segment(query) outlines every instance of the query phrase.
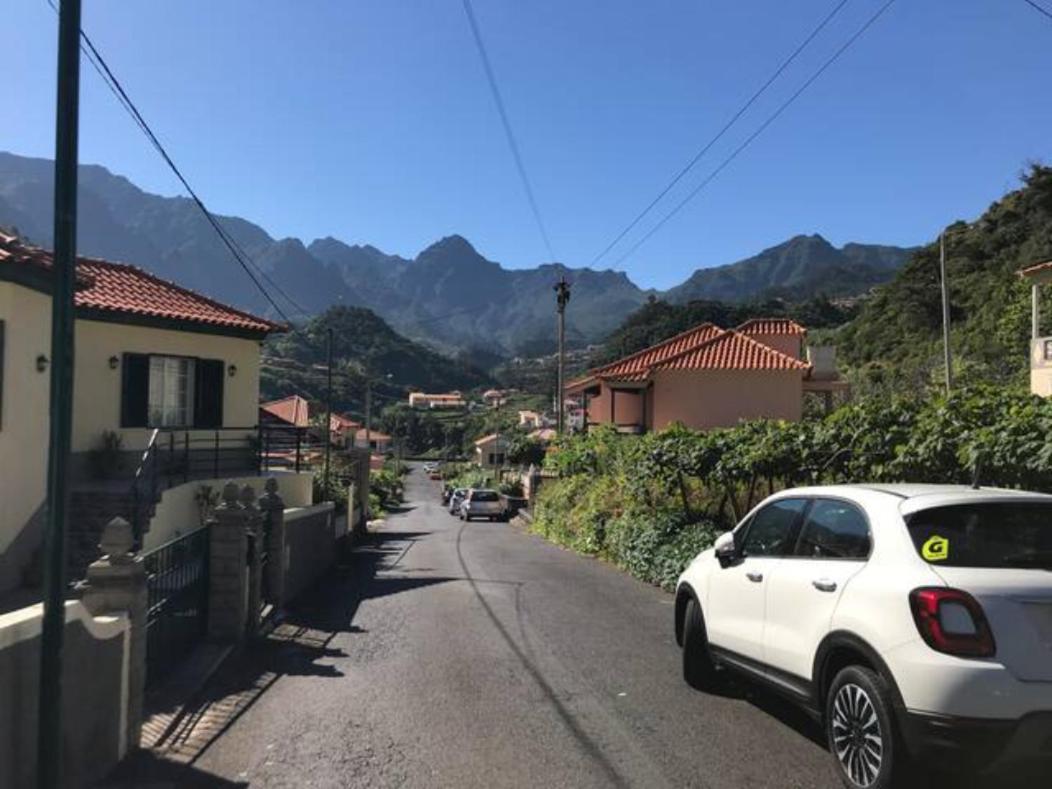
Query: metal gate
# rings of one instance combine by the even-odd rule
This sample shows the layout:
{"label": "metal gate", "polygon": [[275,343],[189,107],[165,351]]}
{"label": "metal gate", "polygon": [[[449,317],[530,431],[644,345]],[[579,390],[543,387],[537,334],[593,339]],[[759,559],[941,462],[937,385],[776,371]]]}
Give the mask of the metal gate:
{"label": "metal gate", "polygon": [[154,683],[170,671],[207,633],[209,538],[209,529],[204,527],[142,554],[147,576],[148,603],[147,624],[147,683]]}

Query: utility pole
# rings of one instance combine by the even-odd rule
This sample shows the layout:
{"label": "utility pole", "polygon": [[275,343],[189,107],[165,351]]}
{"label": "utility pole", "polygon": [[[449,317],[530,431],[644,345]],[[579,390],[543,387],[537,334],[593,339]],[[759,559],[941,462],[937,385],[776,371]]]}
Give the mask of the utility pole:
{"label": "utility pole", "polygon": [[365,448],[371,453],[370,443],[371,439],[370,435],[371,429],[371,392],[372,382],[371,378],[367,378],[366,384],[365,403]]}
{"label": "utility pole", "polygon": [[557,433],[563,435],[565,423],[564,410],[564,372],[565,316],[565,309],[570,297],[570,286],[563,275],[554,287],[557,295],[558,345],[557,378]]}
{"label": "utility pole", "polygon": [[951,394],[952,386],[952,366],[950,342],[950,316],[948,286],[946,272],[944,233],[940,233],[940,263],[943,331],[945,374],[945,383],[947,395]]}
{"label": "utility pole", "polygon": [[326,489],[331,489],[330,478],[332,414],[333,355],[333,330],[330,325],[327,334],[327,393],[326,426],[325,435],[326,439],[324,472]]}
{"label": "utility pole", "polygon": [[43,553],[44,604],[41,639],[37,755],[37,782],[42,789],[56,789],[62,784],[62,689],[63,641],[65,624],[66,520],[68,497],[68,472],[72,419],[74,340],[74,293],[76,250],[78,130],[79,122],[80,0],[65,0],[60,4],[57,78],[54,225],[49,437],[45,527]]}

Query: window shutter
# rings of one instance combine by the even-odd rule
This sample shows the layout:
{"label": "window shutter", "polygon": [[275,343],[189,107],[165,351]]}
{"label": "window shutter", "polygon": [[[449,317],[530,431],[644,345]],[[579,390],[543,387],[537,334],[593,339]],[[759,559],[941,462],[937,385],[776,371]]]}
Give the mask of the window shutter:
{"label": "window shutter", "polygon": [[148,423],[149,363],[149,356],[145,354],[124,353],[123,357],[121,399],[121,427],[146,427]]}
{"label": "window shutter", "polygon": [[194,426],[202,428],[218,428],[223,426],[223,394],[225,365],[223,360],[212,360],[198,359],[195,365],[196,369],[194,387]]}

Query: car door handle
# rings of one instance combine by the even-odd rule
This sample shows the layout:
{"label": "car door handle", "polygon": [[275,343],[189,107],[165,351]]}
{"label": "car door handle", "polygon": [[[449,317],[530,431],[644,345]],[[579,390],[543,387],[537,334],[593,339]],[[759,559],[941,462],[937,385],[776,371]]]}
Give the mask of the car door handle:
{"label": "car door handle", "polygon": [[758,572],[747,572],[746,577],[752,582],[757,583],[762,582],[763,578],[763,574]]}
{"label": "car door handle", "polygon": [[812,583],[817,590],[825,592],[832,592],[836,590],[837,586],[836,582],[828,579],[815,579]]}

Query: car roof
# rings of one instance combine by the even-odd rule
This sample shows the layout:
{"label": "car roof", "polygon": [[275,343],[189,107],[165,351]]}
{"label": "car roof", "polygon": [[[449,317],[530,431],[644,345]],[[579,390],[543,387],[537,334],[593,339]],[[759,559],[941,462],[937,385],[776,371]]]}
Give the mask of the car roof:
{"label": "car roof", "polygon": [[934,507],[971,503],[1014,501],[1032,501],[1052,503],[1052,495],[1036,492],[990,487],[975,487],[957,484],[897,483],[865,483],[815,486],[789,489],[779,492],[778,496],[840,496],[856,498],[877,493],[900,500],[899,510],[904,514]]}

